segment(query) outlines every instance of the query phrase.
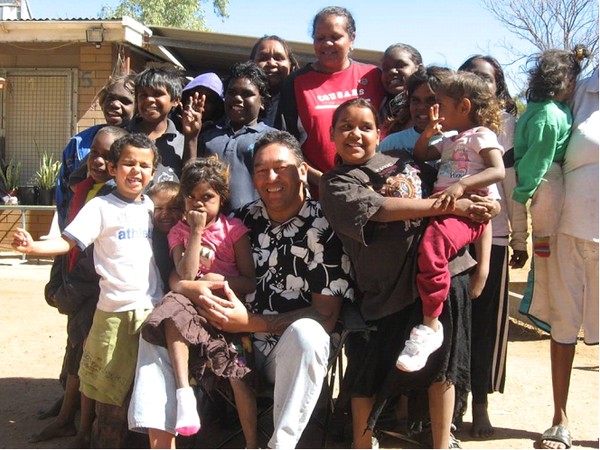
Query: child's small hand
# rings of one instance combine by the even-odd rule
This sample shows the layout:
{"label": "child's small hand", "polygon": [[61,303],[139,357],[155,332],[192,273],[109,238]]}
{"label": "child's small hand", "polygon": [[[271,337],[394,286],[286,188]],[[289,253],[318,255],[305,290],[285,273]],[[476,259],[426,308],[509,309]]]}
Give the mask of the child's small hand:
{"label": "child's small hand", "polygon": [[205,95],[200,96],[197,92],[189,98],[188,103],[184,105],[182,117],[181,116],[182,124],[182,130],[185,136],[195,136],[202,130],[202,118],[204,111],[204,107],[206,99]]}
{"label": "child's small hand", "polygon": [[463,196],[464,192],[464,187],[460,182],[456,182],[444,190],[431,195],[431,198],[435,198],[437,199],[432,207],[444,211],[453,211],[456,205],[456,201]]}
{"label": "child's small hand", "polygon": [[186,214],[186,220],[189,226],[193,229],[204,229],[206,226],[207,213],[203,206],[201,208],[188,211]]}
{"label": "child's small hand", "polygon": [[13,236],[12,246],[14,250],[26,254],[30,252],[33,241],[32,236],[26,230],[21,228],[17,228],[17,229]]}
{"label": "child's small hand", "polygon": [[442,133],[442,122],[446,119],[442,117],[439,117],[439,105],[437,103],[430,107],[429,112],[429,123],[425,129],[424,132],[427,136],[431,137]]}

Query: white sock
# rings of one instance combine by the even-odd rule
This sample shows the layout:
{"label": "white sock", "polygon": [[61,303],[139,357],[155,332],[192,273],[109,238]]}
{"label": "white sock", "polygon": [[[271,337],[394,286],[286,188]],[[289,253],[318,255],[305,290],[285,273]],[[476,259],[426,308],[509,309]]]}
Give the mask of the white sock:
{"label": "white sock", "polygon": [[196,434],[200,429],[200,420],[197,409],[197,401],[192,387],[188,387],[184,388],[176,389],[177,407],[177,412],[176,431],[183,436],[190,436]]}

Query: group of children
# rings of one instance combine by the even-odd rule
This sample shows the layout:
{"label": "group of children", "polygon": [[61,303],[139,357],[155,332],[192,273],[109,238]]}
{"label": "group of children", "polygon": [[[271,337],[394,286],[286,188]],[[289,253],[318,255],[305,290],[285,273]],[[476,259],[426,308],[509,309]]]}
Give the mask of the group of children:
{"label": "group of children", "polygon": [[[182,279],[225,280],[240,297],[253,291],[256,283],[247,228],[224,213],[259,198],[252,183],[252,147],[258,136],[272,129],[282,82],[299,65],[286,42],[275,35],[259,39],[249,61],[234,65],[224,87],[217,74],[201,74],[183,87],[178,74],[166,69],[148,68],[138,75],[113,78],[98,95],[107,125],[94,127],[75,136],[65,151],[56,201],[63,236],[48,241],[33,241],[26,229],[15,232],[13,247],[24,254],[67,255],[57,260],[53,287],[48,295],[74,324],[86,301],[89,318],[79,321],[78,334],[69,328],[70,361],[63,409],[54,424],[37,435],[37,441],[74,433],[74,397],[81,391],[81,415],[77,446],[88,446],[96,404],[111,405],[123,414],[134,382],[139,336],[168,348],[177,381],[177,432],[186,436],[198,432],[200,425],[194,393],[190,386],[188,363],[206,352],[196,349],[220,339],[227,364],[204,357],[199,374],[208,366],[215,374],[231,378],[237,401],[252,405],[251,390],[236,381],[248,372],[240,337],[221,336],[206,323],[191,325],[188,310],[194,304],[181,295],[166,294],[171,271]],[[457,73],[441,67],[424,67],[420,53],[406,43],[389,46],[383,57],[381,79],[388,96],[383,104],[370,109],[348,102],[337,108],[331,128],[337,152],[345,164],[359,164],[365,147],[379,151],[406,150],[415,161],[439,169],[432,208],[449,214],[431,220],[420,245],[416,283],[423,303],[423,324],[415,328],[397,360],[398,369],[411,372],[423,369],[430,354],[440,347],[445,336],[438,318],[450,287],[448,261],[465,245],[476,244],[477,267],[472,276],[471,297],[506,305],[500,289],[508,280],[492,275],[509,264],[505,253],[510,232],[515,240],[512,267],[522,267],[526,259],[526,219],[518,226],[512,198],[523,205],[533,196],[534,251],[541,256],[548,252],[547,237],[555,231],[548,219],[560,200],[560,164],[570,129],[570,113],[566,105],[580,67],[582,52],[550,51],[542,54],[530,78],[527,110],[519,120],[511,143],[515,111],[500,65],[491,57],[479,55],[469,59]],[[458,199],[475,194],[500,200],[509,213],[497,227],[451,215]],[[486,437],[493,431],[487,415],[487,391],[503,389],[504,373],[498,386],[483,382],[473,397],[475,435]],[[74,307],[68,285],[83,281],[100,288]],[[404,197],[413,185],[405,180],[389,179],[381,194]],[[124,446],[123,431],[113,431],[103,445],[115,447]],[[336,139],[340,114],[360,132],[348,126],[345,139]],[[545,85],[548,73],[565,80],[560,90]],[[497,320],[497,311],[488,310],[482,318],[487,326]],[[248,446],[256,446],[255,433],[244,429]],[[498,350],[488,341],[482,351],[488,356]],[[559,133],[548,135],[546,123],[557,124]],[[495,257],[492,243],[501,247],[502,256]],[[476,378],[492,378],[487,367]],[[382,143],[376,123],[382,123]],[[85,169],[76,167],[87,158]],[[513,159],[518,181],[511,170]],[[536,135],[531,124],[541,129]]]}

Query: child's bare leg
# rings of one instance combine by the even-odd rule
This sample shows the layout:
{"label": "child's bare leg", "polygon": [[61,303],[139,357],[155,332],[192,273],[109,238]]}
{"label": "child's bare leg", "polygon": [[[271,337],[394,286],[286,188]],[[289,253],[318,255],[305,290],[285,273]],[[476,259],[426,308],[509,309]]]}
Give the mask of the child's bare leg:
{"label": "child's bare leg", "polygon": [[172,321],[167,319],[164,323],[165,336],[170,359],[174,372],[178,389],[181,388],[189,387],[189,373],[188,369],[189,355],[189,350],[188,345],[183,339],[180,333]]}
{"label": "child's bare leg", "polygon": [[436,382],[431,384],[428,390],[429,398],[429,410],[430,414],[433,439],[433,448],[441,449],[445,449],[449,448],[452,417],[454,408],[455,392],[455,385],[444,382]]}
{"label": "child's bare leg", "polygon": [[491,225],[487,225],[479,239],[474,243],[477,262],[477,266],[470,278],[470,295],[472,299],[477,298],[480,296],[485,286],[489,272],[492,243],[492,229]]}
{"label": "child's bare leg", "polygon": [[234,393],[234,395],[236,406],[246,443],[246,448],[258,448],[257,435],[257,411],[256,398],[254,393],[250,386],[240,379],[229,379]]}
{"label": "child's bare leg", "polygon": [[374,397],[353,397],[351,400],[351,404],[353,428],[353,448],[359,449],[364,448],[368,449],[372,448],[372,439],[373,435],[372,431],[367,430],[367,421],[375,401]]}
{"label": "child's bare leg", "polygon": [[28,441],[32,443],[39,442],[59,437],[73,436],[77,434],[77,430],[74,421],[79,404],[79,380],[76,375],[67,374],[65,392],[59,413],[54,420],[39,432],[32,435]]}
{"label": "child's bare leg", "polygon": [[95,417],[95,401],[81,393],[81,405],[79,429],[76,436],[71,440],[67,446],[69,448],[90,448],[91,440],[92,428]]}
{"label": "child's bare leg", "polygon": [[150,428],[149,430],[150,449],[176,449],[176,442],[175,435],[163,430],[154,429]]}
{"label": "child's bare leg", "polygon": [[176,431],[185,436],[189,436],[198,432],[200,428],[200,422],[195,394],[189,383],[189,373],[188,369],[189,355],[189,349],[187,343],[183,338],[174,324],[171,320],[166,320],[164,323],[165,334],[169,355],[174,372],[177,386],[176,397],[177,395],[177,412]]}
{"label": "child's bare leg", "polygon": [[439,329],[439,321],[437,317],[427,316],[424,315],[423,322],[424,325],[436,331]]}

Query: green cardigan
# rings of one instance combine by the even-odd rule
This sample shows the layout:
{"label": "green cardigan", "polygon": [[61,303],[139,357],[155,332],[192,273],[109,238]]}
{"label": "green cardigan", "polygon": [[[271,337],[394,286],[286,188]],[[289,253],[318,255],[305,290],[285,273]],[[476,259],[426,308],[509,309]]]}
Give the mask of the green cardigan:
{"label": "green cardigan", "polygon": [[532,102],[528,103],[526,110],[518,120],[515,131],[514,144],[515,168],[518,180],[512,196],[513,200],[523,204],[534,195],[543,177],[553,162],[562,163],[570,134],[572,123],[572,114],[567,105],[551,100],[541,102]]}

